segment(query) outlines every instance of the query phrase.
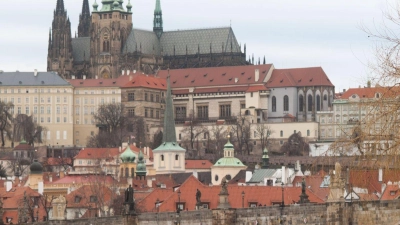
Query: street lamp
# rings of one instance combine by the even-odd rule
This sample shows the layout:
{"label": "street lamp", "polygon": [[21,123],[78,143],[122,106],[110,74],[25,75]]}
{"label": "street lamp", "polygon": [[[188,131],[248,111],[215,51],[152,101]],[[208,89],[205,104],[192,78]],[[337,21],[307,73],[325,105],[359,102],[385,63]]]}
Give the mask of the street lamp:
{"label": "street lamp", "polygon": [[241,194],[242,196],[242,208],[244,208],[244,199],[245,193],[243,190]]}
{"label": "street lamp", "polygon": [[177,211],[178,215],[179,214],[181,210],[180,207],[180,198],[181,192],[179,189],[177,193],[178,194],[178,198]]}

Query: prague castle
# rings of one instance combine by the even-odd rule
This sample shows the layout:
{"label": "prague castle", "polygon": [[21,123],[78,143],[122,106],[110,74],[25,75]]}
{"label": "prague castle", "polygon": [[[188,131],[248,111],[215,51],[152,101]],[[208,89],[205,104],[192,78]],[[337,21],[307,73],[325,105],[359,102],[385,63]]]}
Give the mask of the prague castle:
{"label": "prague castle", "polygon": [[100,6],[95,0],[91,14],[88,0],[83,0],[82,12],[79,17],[78,33],[74,38],[71,34],[71,23],[66,11],[63,0],[57,0],[57,3],[51,29],[49,33],[48,47],[47,70],[56,72],[65,78],[75,77],[80,78],[116,78],[126,71],[141,71],[145,73],[155,73],[159,70],[168,68],[175,69],[244,65],[249,64],[246,60],[246,46],[240,46],[231,27],[169,31],[164,31],[161,5],[160,0],[156,0],[152,31],[132,28],[132,4],[129,0],[125,6],[123,0],[102,0]]}

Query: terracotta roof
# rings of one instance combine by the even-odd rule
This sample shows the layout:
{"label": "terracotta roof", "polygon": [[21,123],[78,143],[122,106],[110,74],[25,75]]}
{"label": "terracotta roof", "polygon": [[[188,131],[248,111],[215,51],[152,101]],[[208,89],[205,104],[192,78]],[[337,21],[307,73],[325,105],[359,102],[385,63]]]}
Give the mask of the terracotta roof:
{"label": "terracotta roof", "polygon": [[245,91],[248,92],[252,92],[265,91],[269,89],[267,88],[263,85],[256,85],[254,86],[249,86],[247,90]]}
{"label": "terracotta roof", "polygon": [[[278,204],[283,200],[281,199],[282,193],[282,187],[262,186],[248,186],[228,185],[229,201],[231,208],[242,208],[242,192],[245,192],[244,204],[248,207],[249,203],[254,203],[269,206],[274,204]],[[198,181],[195,177],[191,176],[179,187],[180,193],[180,201],[185,203],[185,208],[188,210],[194,210],[196,203],[196,190],[199,189],[202,194],[201,199],[202,203],[208,203],[211,210],[217,208],[219,199],[218,196],[221,190],[221,186],[207,186]],[[155,202],[157,198],[163,201],[159,208],[159,212],[170,212],[176,210],[176,202],[178,202],[178,196],[177,191],[171,193],[167,191],[163,193],[156,189],[155,192],[150,194],[139,203],[147,211],[155,211]],[[293,204],[299,201],[301,192],[301,188],[297,187],[284,187],[284,200],[286,205]],[[311,202],[316,203],[323,203],[323,201],[311,192],[307,190],[307,193]]]}
{"label": "terracotta roof", "polygon": [[213,164],[208,160],[185,160],[185,168],[188,169],[210,169]]}
{"label": "terracotta roof", "polygon": [[113,184],[118,182],[111,176],[91,175],[67,175],[69,176],[65,176],[65,177],[53,182],[53,183],[58,184],[70,184],[74,183],[79,184],[85,184],[101,181],[102,183]]}
{"label": "terracotta roof", "polygon": [[43,163],[46,165],[51,166],[55,166],[68,164],[72,164],[72,159],[70,158],[52,158],[54,157],[45,159],[46,161]]}
{"label": "terracotta roof", "polygon": [[[323,201],[326,201],[330,191],[330,187],[321,187],[321,185],[324,179],[324,172],[323,175],[316,175],[306,176],[304,177],[305,179],[307,190],[313,193],[314,194]],[[292,182],[293,186],[301,187],[302,180],[303,176],[296,176]]]}
{"label": "terracotta roof", "polygon": [[381,200],[389,200],[398,199],[400,196],[400,189],[398,184],[392,184],[390,185],[388,184],[382,195]]}
{"label": "terracotta roof", "polygon": [[281,69],[274,69],[271,78],[266,85],[267,88],[282,87],[291,87],[314,86],[334,86],[329,79],[321,67],[311,67],[309,68],[303,68]]}
{"label": "terracotta roof", "polygon": [[30,145],[25,142],[21,142],[21,143],[17,145],[14,149],[15,150],[33,150],[34,148],[34,147]]}
{"label": "terracotta roof", "polygon": [[163,202],[172,195],[174,194],[174,193],[173,189],[163,189],[157,188],[159,189],[156,189],[149,194],[140,201],[138,203],[138,209],[143,212],[157,212],[156,208],[156,204],[155,204],[157,200],[162,203]]}
{"label": "terracotta roof", "polygon": [[[90,206],[92,208],[97,208],[97,204],[93,202],[90,202],[90,197],[92,196],[96,196],[97,198],[101,198],[101,203],[105,204],[110,201],[117,196],[116,195],[116,194],[112,192],[109,188],[100,184],[96,184],[92,185],[85,185],[72,192],[67,195],[66,196],[67,204],[67,208],[79,208],[83,207],[85,208]],[[75,198],[78,197],[77,199]]]}
{"label": "terracotta roof", "polygon": [[[2,218],[2,219],[5,224],[9,224],[13,223],[14,224],[18,224],[18,209],[14,209],[16,210],[7,210],[3,213]],[[11,219],[11,223],[7,223],[7,218]]]}
{"label": "terracotta roof", "polygon": [[73,158],[78,159],[101,159],[113,157],[121,153],[120,151],[119,153],[119,148],[82,148],[78,154]]}
{"label": "terracotta roof", "polygon": [[[222,86],[231,85],[236,86],[254,84],[262,84],[268,73],[274,66],[271,64],[267,64],[265,65],[257,65],[235,66],[220,67],[198,68],[178,69],[170,70],[169,73],[171,77],[171,87],[175,89],[176,88],[199,87]],[[166,78],[168,74],[168,70],[161,70],[157,75],[162,78]],[[257,68],[259,72],[259,77],[258,81],[255,81],[255,72]],[[235,78],[239,78],[236,83]]]}
{"label": "terracotta roof", "polygon": [[353,95],[357,95],[359,99],[360,98],[375,98],[375,94],[378,93],[382,94],[381,98],[382,97],[389,97],[398,96],[400,92],[399,87],[392,87],[394,88],[388,87],[369,87],[371,88],[365,87],[367,88],[351,88],[346,91],[340,95],[339,99],[348,99],[352,97]]}
{"label": "terracotta roof", "polygon": [[166,90],[167,86],[166,85],[166,79],[164,78],[156,77],[153,75],[133,74],[135,75],[124,76],[120,76],[118,79],[118,83],[122,84],[121,85],[121,88],[133,88],[142,87],[146,88],[162,90]]}

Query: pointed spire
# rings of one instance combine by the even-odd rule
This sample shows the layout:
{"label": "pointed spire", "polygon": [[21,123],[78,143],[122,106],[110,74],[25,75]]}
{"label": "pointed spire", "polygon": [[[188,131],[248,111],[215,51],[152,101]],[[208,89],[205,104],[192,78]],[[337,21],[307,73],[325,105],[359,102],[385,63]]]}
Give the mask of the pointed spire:
{"label": "pointed spire", "polygon": [[264,55],[263,63],[265,66],[266,63],[266,59]]}
{"label": "pointed spire", "polygon": [[162,35],[163,31],[163,25],[162,12],[161,7],[160,0],[156,0],[156,4],[154,12],[153,27],[153,33],[154,31],[159,39]]}
{"label": "pointed spire", "polygon": [[98,5],[96,1],[96,0],[95,1],[93,5],[92,5],[93,7],[93,11],[96,12],[98,11]]}
{"label": "pointed spire", "polygon": [[167,83],[166,104],[164,119],[163,141],[165,143],[169,142],[176,143],[176,139],[175,122],[173,112],[173,103],[171,93],[170,78],[169,71],[168,69]]}
{"label": "pointed spire", "polygon": [[64,2],[63,0],[57,0],[56,10],[56,14],[59,15],[61,15],[65,13]]}

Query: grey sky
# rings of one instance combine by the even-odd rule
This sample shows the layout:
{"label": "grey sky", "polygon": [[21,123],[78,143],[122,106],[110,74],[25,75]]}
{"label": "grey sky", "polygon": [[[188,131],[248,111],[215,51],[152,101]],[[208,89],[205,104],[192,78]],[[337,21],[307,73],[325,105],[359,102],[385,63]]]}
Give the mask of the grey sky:
{"label": "grey sky", "polygon": [[[215,27],[227,26],[231,24],[237,38],[242,45],[246,42],[248,55],[254,54],[256,59],[266,57],[267,63],[273,63],[276,68],[287,68],[321,66],[325,71],[338,90],[363,85],[371,71],[365,66],[369,60],[373,60],[373,43],[364,32],[359,29],[361,24],[371,27],[382,22],[382,12],[392,5],[394,0],[385,1],[381,0],[332,0],[328,1],[316,0],[249,0],[245,1],[233,0],[199,0],[195,1],[161,0],[164,23],[164,30],[170,30]],[[9,71],[30,71],[37,69],[42,71],[46,70],[48,32],[51,26],[56,0],[13,0],[2,2],[2,12],[0,16],[0,27],[3,32],[0,36],[0,70]],[[131,0],[133,15],[133,27],[152,30],[153,11],[155,6],[155,0]],[[64,0],[72,25],[72,34],[76,31],[83,0]],[[93,4],[95,0],[89,0],[89,5]],[[102,0],[96,0],[100,5]],[[128,0],[124,0],[125,6]]]}

